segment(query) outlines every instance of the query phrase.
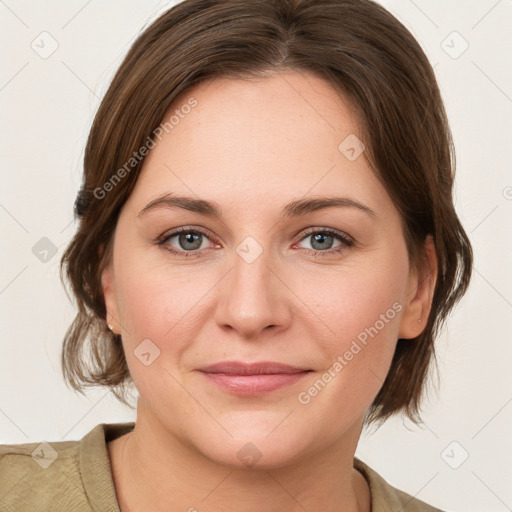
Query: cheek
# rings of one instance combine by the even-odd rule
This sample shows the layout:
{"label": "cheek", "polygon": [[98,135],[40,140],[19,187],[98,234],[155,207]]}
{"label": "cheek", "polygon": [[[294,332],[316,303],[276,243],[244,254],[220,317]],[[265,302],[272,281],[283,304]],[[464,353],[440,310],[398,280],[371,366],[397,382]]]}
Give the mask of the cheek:
{"label": "cheek", "polygon": [[[404,251],[387,257],[381,253],[379,259],[363,269],[359,267],[329,274],[329,280],[310,276],[300,281],[301,290],[297,294],[309,297],[303,302],[313,304],[316,317],[311,317],[309,337],[316,340],[324,362],[322,370],[302,388],[303,394],[298,397],[298,402],[307,405],[314,402],[316,406],[325,406],[335,415],[350,410],[362,413],[373,400],[385,380],[395,350],[403,307],[404,291],[407,285],[407,253]],[[335,425],[337,421],[334,415],[332,420]]]}
{"label": "cheek", "polygon": [[312,305],[311,310],[315,313],[317,325],[321,325],[326,334],[326,349],[330,351],[338,351],[348,347],[351,341],[357,339],[364,343],[367,337],[378,337],[383,341],[388,338],[393,339],[397,333],[403,307],[404,296],[407,286],[407,255],[403,258],[399,254],[393,264],[391,255],[386,259],[385,255],[380,254],[379,261],[370,261],[363,267],[355,264],[352,268],[348,265],[338,271],[323,275],[309,273],[296,280],[297,294],[307,306]]}
{"label": "cheek", "polygon": [[119,258],[116,269],[116,290],[120,319],[123,329],[123,339],[128,365],[136,372],[140,365],[135,358],[140,351],[139,347],[146,339],[152,343],[145,342],[152,351],[163,356],[155,360],[154,367],[160,367],[164,360],[171,365],[177,365],[190,344],[197,336],[205,319],[209,317],[206,313],[208,293],[219,279],[210,271],[199,271],[193,266],[173,266],[162,262],[160,258],[155,264],[155,259],[141,253],[137,258],[135,250],[132,257]]}
{"label": "cheek", "polygon": [[184,400],[181,387],[176,383],[181,379],[176,371],[185,352],[189,347],[191,342],[197,335],[198,317],[201,313],[200,299],[209,289],[182,270],[174,271],[168,267],[157,267],[141,264],[142,259],[137,262],[126,259],[118,266],[120,279],[116,279],[116,285],[118,290],[121,322],[123,327],[123,342],[127,363],[134,383],[141,396],[151,403],[155,411],[159,408],[171,410],[176,401]]}

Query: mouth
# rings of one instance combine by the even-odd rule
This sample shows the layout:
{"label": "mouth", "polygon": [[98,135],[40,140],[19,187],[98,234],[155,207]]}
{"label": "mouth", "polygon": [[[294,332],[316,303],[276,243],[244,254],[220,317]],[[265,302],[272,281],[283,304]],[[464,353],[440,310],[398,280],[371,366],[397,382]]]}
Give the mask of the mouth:
{"label": "mouth", "polygon": [[255,396],[273,391],[295,383],[303,378],[313,370],[275,362],[257,362],[248,364],[236,361],[224,361],[205,367],[198,369],[210,383],[214,384],[221,389],[229,393],[241,396]]}

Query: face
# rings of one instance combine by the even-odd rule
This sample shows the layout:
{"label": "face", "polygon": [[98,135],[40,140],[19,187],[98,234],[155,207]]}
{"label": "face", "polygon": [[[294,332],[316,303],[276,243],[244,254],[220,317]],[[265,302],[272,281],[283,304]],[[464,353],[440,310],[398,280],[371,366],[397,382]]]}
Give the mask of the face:
{"label": "face", "polygon": [[397,339],[418,336],[428,312],[428,295],[409,262],[399,213],[382,185],[371,171],[355,140],[361,134],[353,108],[326,82],[312,75],[290,72],[254,81],[219,79],[196,86],[176,101],[165,120],[192,97],[198,104],[184,112],[146,157],[138,181],[118,220],[110,263],[102,276],[109,322],[121,333],[130,372],[140,395],[138,415],[154,428],[213,461],[239,467],[250,459],[271,468],[351,442],[354,450],[365,413],[381,387],[390,366]]}

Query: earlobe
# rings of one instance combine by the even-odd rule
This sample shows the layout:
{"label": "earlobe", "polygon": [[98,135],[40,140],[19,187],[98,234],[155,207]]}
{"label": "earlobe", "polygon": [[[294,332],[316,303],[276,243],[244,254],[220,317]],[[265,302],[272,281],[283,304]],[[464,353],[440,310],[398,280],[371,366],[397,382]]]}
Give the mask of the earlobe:
{"label": "earlobe", "polygon": [[413,339],[420,335],[426,326],[428,317],[431,309],[434,291],[437,278],[437,258],[434,241],[431,235],[428,235],[425,241],[424,249],[425,253],[425,263],[424,268],[411,271],[409,282],[408,291],[405,302],[399,330],[398,337],[402,339]]}
{"label": "earlobe", "polygon": [[115,291],[115,280],[111,263],[104,268],[101,277],[101,281],[105,305],[106,311],[106,323],[109,329],[115,334],[121,334],[117,303]]}

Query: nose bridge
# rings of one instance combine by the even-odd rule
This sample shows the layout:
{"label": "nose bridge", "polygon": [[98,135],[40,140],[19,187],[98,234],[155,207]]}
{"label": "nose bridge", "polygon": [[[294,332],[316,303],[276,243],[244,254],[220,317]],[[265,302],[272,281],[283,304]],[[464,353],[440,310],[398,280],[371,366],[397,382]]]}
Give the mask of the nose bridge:
{"label": "nose bridge", "polygon": [[265,247],[253,237],[249,236],[242,240],[236,248],[233,257],[233,267],[223,288],[216,314],[217,322],[225,327],[229,326],[236,330],[244,337],[257,336],[259,332],[269,326],[283,326],[288,322],[290,317],[282,283],[274,274],[275,263],[271,250]]}

